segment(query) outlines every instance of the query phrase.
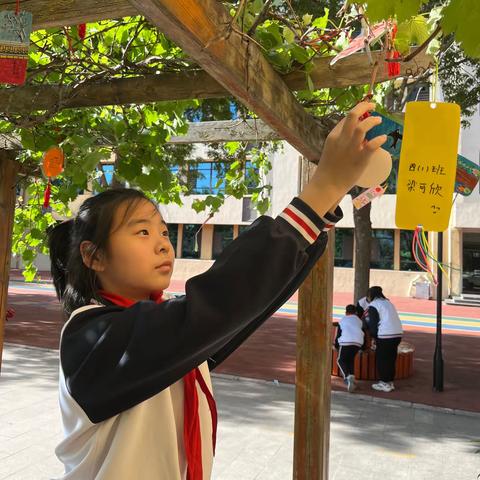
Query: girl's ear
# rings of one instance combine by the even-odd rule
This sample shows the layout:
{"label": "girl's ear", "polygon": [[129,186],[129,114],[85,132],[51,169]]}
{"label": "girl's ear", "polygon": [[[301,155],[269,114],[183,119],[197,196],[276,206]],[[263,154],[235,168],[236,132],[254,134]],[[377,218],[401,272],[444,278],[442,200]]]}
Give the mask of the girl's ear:
{"label": "girl's ear", "polygon": [[100,251],[95,251],[96,247],[91,241],[83,241],[80,245],[80,251],[82,258],[83,262],[85,266],[97,272],[103,272],[105,269],[105,261],[103,253]]}

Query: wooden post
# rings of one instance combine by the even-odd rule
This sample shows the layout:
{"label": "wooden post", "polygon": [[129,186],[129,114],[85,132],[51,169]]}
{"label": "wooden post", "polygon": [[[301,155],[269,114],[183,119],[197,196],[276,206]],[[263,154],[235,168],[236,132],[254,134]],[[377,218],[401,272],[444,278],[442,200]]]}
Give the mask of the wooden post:
{"label": "wooden post", "polygon": [[9,279],[11,255],[11,246],[15,204],[15,186],[17,173],[19,164],[14,161],[15,155],[15,151],[0,150],[0,370],[1,372],[2,357],[7,306],[7,299]]}
{"label": "wooden post", "polygon": [[[301,287],[299,295],[297,330],[296,393],[295,414],[294,464],[293,479],[298,480],[328,480],[329,439],[330,431],[331,362],[333,285],[334,229],[329,232],[329,242],[325,253],[315,266]],[[315,166],[303,159],[303,186],[313,172]]]}

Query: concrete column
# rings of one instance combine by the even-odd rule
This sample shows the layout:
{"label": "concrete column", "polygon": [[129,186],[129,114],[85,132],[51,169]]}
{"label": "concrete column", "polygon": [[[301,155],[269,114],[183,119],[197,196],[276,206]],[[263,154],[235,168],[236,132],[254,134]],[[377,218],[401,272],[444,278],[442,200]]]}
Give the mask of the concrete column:
{"label": "concrete column", "polygon": [[214,225],[208,223],[204,225],[200,234],[202,235],[201,240],[201,251],[200,258],[203,260],[208,260],[212,259],[213,236],[214,230]]}
{"label": "concrete column", "polygon": [[394,233],[394,270],[400,270],[400,246],[401,248],[400,241],[400,230],[395,228]]}
{"label": "concrete column", "polygon": [[450,241],[449,250],[450,248],[451,264],[453,268],[449,269],[451,278],[452,289],[451,290],[451,295],[461,295],[462,291],[462,279],[463,257],[463,231],[458,228],[451,228]]}
{"label": "concrete column", "polygon": [[178,224],[177,244],[176,247],[176,258],[181,258],[182,256],[183,233],[183,224]]}

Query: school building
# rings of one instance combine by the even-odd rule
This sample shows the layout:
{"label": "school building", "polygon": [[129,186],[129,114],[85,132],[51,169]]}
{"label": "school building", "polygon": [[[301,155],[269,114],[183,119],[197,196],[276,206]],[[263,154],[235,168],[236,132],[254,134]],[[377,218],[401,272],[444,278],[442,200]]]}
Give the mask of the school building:
{"label": "school building", "polygon": [[[173,204],[162,206],[162,212],[168,223],[177,256],[175,278],[183,280],[206,270],[228,244],[250,225],[258,214],[252,209],[250,196],[239,199],[228,197],[218,213],[206,223],[207,213],[196,213],[191,206],[194,199],[216,192],[217,172],[213,162],[202,156],[206,160],[198,165],[199,174],[193,189],[196,194],[184,197],[184,206]],[[412,258],[411,249],[413,232],[396,228],[395,221],[396,195],[386,194],[372,203],[371,285],[382,285],[387,295],[411,296],[415,294],[415,282],[426,277]],[[444,281],[443,298],[453,297],[456,302],[480,300],[480,194],[478,185],[470,196],[457,195],[453,204],[450,225],[444,236],[444,261],[450,265],[450,281]],[[270,215],[276,216],[299,191],[301,175],[301,155],[285,142],[282,148],[271,155],[272,169],[265,180],[272,186]],[[352,199],[348,196],[340,203],[346,217],[336,225],[334,289],[339,292],[352,292],[353,288],[354,227]],[[462,129],[460,153],[477,164],[480,159],[480,107],[474,116],[468,129]],[[48,258],[40,257],[37,263],[41,270],[49,270]],[[436,234],[430,236],[431,246],[436,250]],[[11,266],[21,267],[19,260],[14,258]],[[85,196],[80,196],[76,203],[80,203]]]}
{"label": "school building", "polygon": [[[177,277],[182,279],[201,272],[208,268],[227,244],[246,228],[257,215],[251,208],[249,196],[239,200],[229,198],[219,212],[199,230],[207,215],[203,213],[199,214],[189,207],[196,196],[185,198],[185,206],[169,205],[162,207],[164,214],[175,232],[173,238],[177,254]],[[414,260],[411,251],[413,232],[396,228],[395,221],[396,195],[387,194],[373,201],[372,210],[371,284],[382,285],[389,295],[409,296],[415,293],[415,281],[424,279],[423,273]],[[457,195],[453,204],[449,229],[444,234],[444,261],[450,265],[450,281],[444,281],[443,298],[456,297],[455,302],[470,301],[476,296],[480,299],[480,208],[480,194],[478,185],[470,196]],[[283,149],[273,154],[272,162],[273,168],[266,180],[272,185],[270,215],[277,215],[295,194],[299,193],[301,174],[301,157],[290,145],[284,144]],[[353,210],[352,199],[348,196],[340,203],[346,217],[336,225],[334,282],[336,291],[353,292],[353,257],[354,253]],[[480,161],[480,107],[471,121],[470,128],[462,130],[461,136],[460,153],[474,162]],[[200,180],[202,189],[208,182],[213,186],[216,182],[213,165],[206,161],[204,166],[205,178]],[[436,234],[431,234],[429,239],[432,246],[436,251]]]}

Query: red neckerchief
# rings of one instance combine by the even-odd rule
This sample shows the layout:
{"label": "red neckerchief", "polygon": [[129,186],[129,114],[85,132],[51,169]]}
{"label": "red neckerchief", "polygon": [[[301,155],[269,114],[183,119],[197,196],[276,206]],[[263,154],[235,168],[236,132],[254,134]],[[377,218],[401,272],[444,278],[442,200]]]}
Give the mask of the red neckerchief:
{"label": "red neckerchief", "polygon": [[[203,480],[202,457],[200,421],[198,411],[198,396],[196,386],[196,381],[205,395],[210,409],[212,420],[212,441],[214,455],[216,444],[217,416],[216,404],[212,394],[207,386],[199,369],[195,368],[183,377],[184,387],[184,426],[183,431],[184,445],[188,468],[187,469],[187,480]],[[100,290],[99,292],[102,297],[114,304],[128,308],[137,302],[118,295]],[[153,293],[149,298],[159,304],[163,302],[163,291]]]}

